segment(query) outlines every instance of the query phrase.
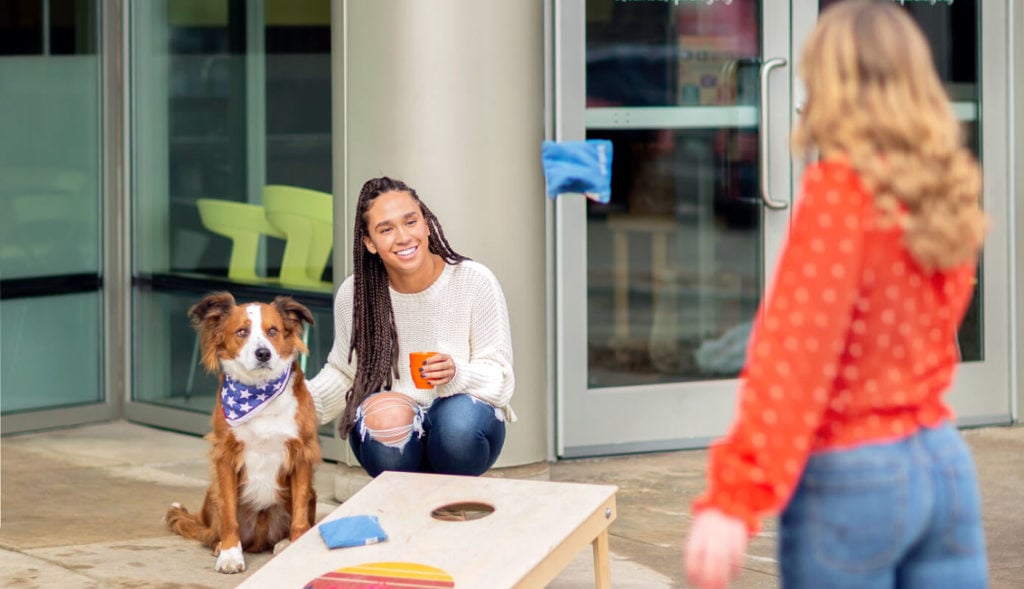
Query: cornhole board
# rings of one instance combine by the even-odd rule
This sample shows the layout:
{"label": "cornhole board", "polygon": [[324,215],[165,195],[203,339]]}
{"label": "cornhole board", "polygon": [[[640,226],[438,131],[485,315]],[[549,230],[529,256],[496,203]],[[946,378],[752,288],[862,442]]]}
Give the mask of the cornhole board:
{"label": "cornhole board", "polygon": [[[267,587],[304,589],[317,579],[354,567],[405,564],[444,571],[459,589],[484,588],[543,587],[556,577],[588,543],[593,547],[596,588],[610,588],[608,528],[616,517],[616,486],[414,473],[385,472],[379,475],[300,538],[249,577],[239,588],[262,589]],[[344,516],[376,515],[389,539],[367,546],[328,549],[317,528],[321,524]],[[431,514],[441,507],[460,505],[493,507],[493,511],[477,518],[456,521],[436,518]],[[488,510],[482,508],[464,512],[479,515]]]}

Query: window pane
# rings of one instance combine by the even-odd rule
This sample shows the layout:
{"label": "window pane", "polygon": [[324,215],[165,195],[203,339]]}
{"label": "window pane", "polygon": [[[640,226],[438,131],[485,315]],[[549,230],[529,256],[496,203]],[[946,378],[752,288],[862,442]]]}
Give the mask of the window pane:
{"label": "window pane", "polygon": [[617,2],[613,0],[592,0],[587,2],[587,107],[627,106],[720,105],[754,102],[757,83],[757,67],[741,67],[745,60],[756,59],[760,52],[759,2],[710,3],[648,2]]}
{"label": "window pane", "polygon": [[[311,333],[309,367],[314,373],[323,365],[333,335],[331,246],[332,228],[330,0],[248,2],[240,0],[169,0],[165,3],[134,3],[135,33],[132,49],[133,135],[135,230],[136,325],[146,325],[135,334],[135,399],[206,412],[212,407],[216,379],[196,363],[196,336],[187,319],[187,309],[210,290],[231,290],[238,301],[269,300],[280,294],[292,295],[316,314],[316,327]],[[287,191],[288,210],[310,216],[312,243],[296,238],[295,228],[269,210],[269,185],[280,185],[314,192]],[[298,259],[307,273],[297,280],[285,269]],[[306,207],[298,199],[313,198],[315,205]]]}
{"label": "window pane", "polygon": [[[215,231],[205,226],[196,201],[204,199],[261,205],[264,185],[282,184],[331,193],[330,37],[328,0],[290,4],[267,2],[265,14],[253,14],[250,3],[170,0],[165,13],[149,3],[139,5],[134,69],[137,188],[139,218],[138,270],[145,273],[175,273],[228,277],[234,241],[223,231]],[[286,245],[284,237],[254,230],[259,236],[250,263],[260,278],[275,278],[280,270]],[[330,259],[319,277],[331,281]]]}
{"label": "window pane", "polygon": [[739,129],[690,129],[669,131],[588,131],[588,137],[614,140],[613,199],[607,206],[588,201],[588,327],[591,387],[616,386],[736,377],[743,363],[748,332],[760,297],[762,250],[761,208],[757,199],[756,131]]}
{"label": "window pane", "polygon": [[[93,52],[57,56],[46,54],[0,55],[0,130],[0,246],[0,279],[88,273],[96,274],[99,264],[100,158],[100,76],[98,56]],[[76,5],[78,10],[89,14],[89,18],[67,15],[63,18],[80,20],[92,27],[95,22],[95,3],[81,2]],[[17,9],[25,3],[0,5],[0,12],[10,22],[22,22],[24,15]],[[90,31],[86,37],[94,37],[96,32]]]}
{"label": "window pane", "polygon": [[[99,402],[103,401],[100,354],[102,348],[101,297],[99,292],[55,296],[9,299],[0,302],[0,313],[3,319],[3,328],[0,332],[0,365],[2,414],[28,410],[45,409]],[[59,348],[57,361],[54,353],[55,345]],[[55,362],[59,362],[59,369],[55,369]]]}
{"label": "window pane", "polygon": [[[0,412],[7,413],[103,402],[101,355],[103,351],[101,276],[101,173],[102,159],[101,68],[97,49],[99,5],[91,0],[49,2],[48,20],[44,18],[42,1],[11,0],[0,3],[0,150],[0,312],[0,390]],[[56,345],[60,370],[54,370]]]}
{"label": "window pane", "polygon": [[587,137],[614,141],[612,201],[605,205],[587,202],[588,386],[593,388],[732,378],[739,373],[762,284],[762,212],[758,191],[758,72],[761,61],[760,2],[625,2],[587,1]]}
{"label": "window pane", "polygon": [[0,10],[0,55],[37,55],[43,53],[44,40],[42,23],[43,17],[43,11],[42,0],[6,0]]}

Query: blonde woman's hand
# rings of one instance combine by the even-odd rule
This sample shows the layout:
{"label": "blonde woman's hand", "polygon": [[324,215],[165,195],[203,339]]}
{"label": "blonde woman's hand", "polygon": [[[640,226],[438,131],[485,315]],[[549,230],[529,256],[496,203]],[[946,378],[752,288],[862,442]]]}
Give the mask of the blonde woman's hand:
{"label": "blonde woman's hand", "polygon": [[450,355],[442,353],[437,353],[426,359],[421,371],[424,378],[434,386],[443,385],[451,382],[455,375],[456,371],[455,363],[453,359]]}
{"label": "blonde woman's hand", "polygon": [[686,576],[689,584],[700,589],[724,589],[739,573],[747,547],[748,537],[746,526],[742,520],[727,515],[716,509],[706,509],[698,514],[694,520],[686,545],[683,559]]}

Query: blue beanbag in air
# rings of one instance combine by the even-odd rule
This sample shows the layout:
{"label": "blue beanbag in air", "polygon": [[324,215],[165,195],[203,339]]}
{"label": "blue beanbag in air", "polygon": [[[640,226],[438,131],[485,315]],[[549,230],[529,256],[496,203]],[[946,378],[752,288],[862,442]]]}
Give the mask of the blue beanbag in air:
{"label": "blue beanbag in air", "polygon": [[605,204],[610,201],[611,187],[612,142],[608,140],[587,140],[562,142],[544,141],[542,145],[542,162],[545,176],[547,197],[553,198],[566,193],[581,193],[598,202]]}
{"label": "blue beanbag in air", "polygon": [[387,539],[387,535],[380,526],[377,516],[365,515],[360,515],[341,518],[323,523],[319,527],[320,534],[329,548],[360,546],[378,543]]}

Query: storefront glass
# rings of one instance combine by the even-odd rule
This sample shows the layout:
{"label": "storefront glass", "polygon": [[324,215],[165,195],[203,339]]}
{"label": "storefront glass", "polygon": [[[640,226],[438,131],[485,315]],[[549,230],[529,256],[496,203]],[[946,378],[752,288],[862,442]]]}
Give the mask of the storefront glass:
{"label": "storefront glass", "polygon": [[[614,141],[612,202],[605,204],[587,202],[589,386],[596,388],[735,378],[743,365],[746,342],[765,280],[764,211],[760,190],[759,69],[762,65],[761,8],[758,2],[628,2],[593,0],[587,2],[586,43],[586,136]],[[979,154],[978,5],[972,0],[953,3],[905,2],[904,6],[925,30],[954,107],[964,124],[970,146]],[[959,334],[963,361],[983,360],[981,304],[981,282]],[[821,0],[822,10],[834,0]]]}
{"label": "storefront glass", "polygon": [[587,2],[587,137],[614,141],[612,201],[604,205],[592,202],[587,204],[589,387],[606,387],[735,377],[742,363],[744,344],[761,292],[764,242],[758,164],[758,74],[761,63],[760,6],[755,2],[713,3],[623,2],[609,0]]}
{"label": "storefront glass", "polygon": [[0,403],[3,414],[92,404],[103,402],[103,332],[101,230],[102,109],[101,108],[100,3],[89,0],[13,0],[0,3],[0,212],[0,373],[2,377]]}
{"label": "storefront glass", "polygon": [[131,88],[134,256],[133,400],[206,413],[212,409],[217,379],[198,366],[198,340],[187,318],[187,309],[210,290],[232,291],[237,301],[270,301],[277,295],[290,295],[314,310],[316,325],[309,335],[310,355],[303,364],[314,375],[324,362],[334,332],[331,308],[332,279],[330,17],[330,1],[164,0],[132,3]]}

